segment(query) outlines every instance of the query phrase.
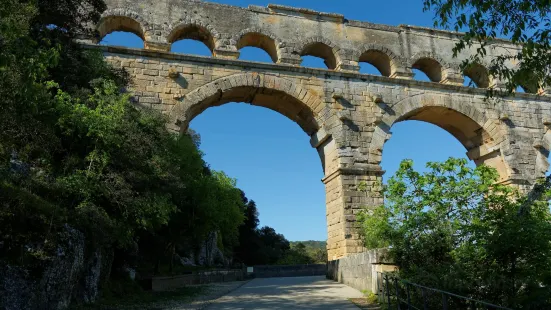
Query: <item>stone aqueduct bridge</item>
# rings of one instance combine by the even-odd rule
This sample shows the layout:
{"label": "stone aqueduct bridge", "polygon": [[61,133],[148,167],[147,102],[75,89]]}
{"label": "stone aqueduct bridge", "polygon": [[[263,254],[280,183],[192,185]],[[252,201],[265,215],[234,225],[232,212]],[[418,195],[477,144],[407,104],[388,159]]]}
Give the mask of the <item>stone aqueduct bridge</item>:
{"label": "stone aqueduct bridge", "polygon": [[[188,0],[107,0],[108,8],[97,28],[101,37],[84,40],[93,44],[112,31],[130,31],[144,39],[144,49],[131,49],[119,47],[101,47],[110,63],[127,70],[134,79],[132,90],[138,105],[164,111],[171,116],[170,128],[184,131],[192,119],[207,108],[230,102],[244,102],[272,109],[295,121],[311,138],[311,145],[319,152],[325,175],[329,259],[335,259],[363,250],[355,224],[355,216],[362,206],[374,206],[383,203],[379,183],[382,179],[381,161],[384,142],[391,138],[391,128],[396,122],[413,119],[432,123],[448,131],[465,146],[469,158],[480,164],[484,163],[497,169],[503,182],[527,188],[547,171],[549,149],[551,142],[551,98],[533,85],[525,85],[525,90],[539,94],[521,93],[503,100],[485,101],[485,87],[499,86],[500,82],[488,76],[483,63],[464,72],[459,69],[460,62],[468,56],[469,50],[453,59],[451,52],[457,37],[456,33],[410,26],[395,27],[345,19],[342,15],[274,5],[266,7],[252,6],[245,8]],[[203,42],[212,50],[212,58],[169,53],[171,43],[181,39],[195,39]],[[272,57],[273,64],[237,60],[241,48],[246,46],[260,47]],[[325,60],[328,70],[299,67],[303,55],[319,56]],[[515,51],[516,47],[503,40],[493,44],[488,56]],[[359,74],[359,62],[368,62],[377,67],[383,76]],[[412,69],[422,69],[433,82],[412,81]],[[469,76],[481,89],[462,86],[464,76]],[[367,182],[369,189],[366,193],[357,191],[358,182]]]}

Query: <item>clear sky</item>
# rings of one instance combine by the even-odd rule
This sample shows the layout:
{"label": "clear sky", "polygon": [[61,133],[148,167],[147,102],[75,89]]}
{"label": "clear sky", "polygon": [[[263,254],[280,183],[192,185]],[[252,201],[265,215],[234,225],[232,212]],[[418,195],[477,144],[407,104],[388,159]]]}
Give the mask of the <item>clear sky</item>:
{"label": "clear sky", "polygon": [[[193,120],[190,127],[199,133],[202,139],[201,149],[205,154],[205,159],[213,169],[220,170],[237,179],[237,184],[246,194],[248,198],[256,201],[260,214],[260,224],[272,227],[292,241],[307,240],[325,240],[327,236],[324,186],[321,181],[323,174],[320,160],[316,150],[310,147],[309,138],[297,124],[274,111],[241,103],[230,103],[219,107],[209,108]],[[465,157],[465,149],[455,138],[445,131],[431,124],[415,121],[405,121],[392,127],[392,138],[384,145],[382,166],[387,180],[396,170],[401,160],[408,158],[413,159],[417,168],[422,169],[427,161],[442,161],[450,157]],[[388,0],[384,1],[346,0],[335,1],[323,0],[220,0],[215,2],[246,7],[251,4],[265,6],[269,3],[274,3],[317,10],[344,14],[346,18],[393,25],[406,24],[433,27],[432,14],[423,12],[422,0]],[[102,43],[132,47],[143,47],[143,41],[133,34],[115,32],[105,37]],[[210,51],[201,43],[188,40],[173,43],[172,52],[195,54],[210,56]],[[264,51],[250,47],[243,48],[240,59],[271,62],[270,58]],[[303,66],[326,68],[322,61],[314,57],[304,57]],[[380,75],[372,66],[364,64],[360,72]],[[428,80],[422,73],[416,73],[416,79]]]}

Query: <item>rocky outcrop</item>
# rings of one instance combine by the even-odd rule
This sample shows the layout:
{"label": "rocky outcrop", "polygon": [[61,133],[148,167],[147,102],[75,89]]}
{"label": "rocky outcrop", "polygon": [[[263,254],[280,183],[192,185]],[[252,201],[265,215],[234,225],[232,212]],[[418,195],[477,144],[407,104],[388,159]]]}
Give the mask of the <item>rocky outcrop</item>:
{"label": "rocky outcrop", "polygon": [[79,231],[66,225],[64,230],[59,237],[60,242],[57,248],[57,252],[49,265],[45,269],[38,287],[38,300],[37,309],[66,309],[70,304],[73,290],[77,284],[84,266],[85,240],[84,235]]}
{"label": "rocky outcrop", "polygon": [[73,299],[86,303],[94,302],[98,295],[100,282],[104,278],[104,273],[110,269],[110,265],[105,263],[104,255],[101,250],[97,250],[86,256],[86,247],[84,234],[66,224],[63,231],[58,234],[58,244],[54,254],[44,264],[41,272],[32,271],[20,266],[14,266],[0,263],[0,309],[10,310],[29,309],[67,309]]}
{"label": "rocky outcrop", "polygon": [[103,249],[99,248],[89,254],[85,263],[78,285],[73,291],[73,300],[79,303],[92,303],[96,301],[99,295],[99,292],[102,284],[106,282],[109,276],[113,259],[113,251],[110,249]]}
{"label": "rocky outcrop", "polygon": [[223,253],[217,246],[218,236],[218,232],[211,232],[208,237],[205,241],[199,252],[196,263],[199,265],[206,266],[220,265],[225,266],[229,264]]}
{"label": "rocky outcrop", "polygon": [[14,266],[7,265],[0,262],[0,309],[7,310],[32,309],[31,305],[33,302],[35,294],[34,289],[36,285],[29,274],[27,270]]}

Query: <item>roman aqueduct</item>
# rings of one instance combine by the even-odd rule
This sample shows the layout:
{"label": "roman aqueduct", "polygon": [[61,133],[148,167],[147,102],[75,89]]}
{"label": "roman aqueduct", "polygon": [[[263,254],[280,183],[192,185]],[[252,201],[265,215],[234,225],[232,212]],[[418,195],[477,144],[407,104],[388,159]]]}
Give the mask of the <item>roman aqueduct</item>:
{"label": "roman aqueduct", "polygon": [[[551,142],[551,97],[535,85],[524,85],[525,92],[499,100],[485,100],[486,87],[500,87],[501,82],[488,76],[485,63],[460,71],[460,63],[470,55],[468,49],[454,59],[451,51],[457,40],[457,33],[411,26],[388,26],[346,19],[343,15],[275,5],[266,7],[252,6],[244,8],[192,0],[107,0],[108,7],[97,27],[99,37],[82,39],[85,43],[103,50],[106,58],[115,66],[125,68],[133,78],[132,90],[137,105],[161,110],[170,115],[172,130],[184,131],[192,119],[207,108],[230,102],[244,102],[272,109],[295,121],[311,138],[311,145],[319,152],[325,175],[329,260],[364,251],[355,227],[355,217],[360,207],[380,205],[383,201],[379,184],[384,173],[380,166],[384,142],[391,138],[391,127],[397,122],[410,119],[425,121],[441,127],[457,138],[466,148],[468,157],[477,163],[490,165],[499,171],[501,182],[527,188],[546,173]],[[144,39],[144,49],[94,45],[112,31],[129,31]],[[212,52],[212,57],[170,53],[171,43],[181,39],[201,40]],[[261,63],[238,60],[240,49],[247,46],[259,47],[269,54],[274,63]],[[327,65],[327,70],[300,67],[303,55],[322,57]],[[488,59],[497,54],[516,52],[516,47],[505,41],[496,41],[488,52]],[[382,76],[358,73],[360,62],[368,62],[377,68]],[[426,73],[432,82],[413,81],[412,69],[418,69]],[[359,182],[366,182],[369,187],[367,194],[356,190]],[[463,86],[464,76],[471,78],[478,88]]]}

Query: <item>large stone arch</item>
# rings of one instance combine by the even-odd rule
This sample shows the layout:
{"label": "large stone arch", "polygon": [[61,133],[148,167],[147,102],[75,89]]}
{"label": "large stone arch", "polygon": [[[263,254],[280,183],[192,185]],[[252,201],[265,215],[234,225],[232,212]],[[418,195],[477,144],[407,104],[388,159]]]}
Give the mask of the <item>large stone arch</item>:
{"label": "large stone arch", "polygon": [[295,81],[269,74],[252,72],[253,73],[240,73],[220,78],[197,88],[185,95],[179,104],[174,106],[170,113],[170,129],[182,132],[186,131],[192,119],[208,108],[230,102],[245,102],[274,110],[296,122],[310,137],[311,146],[317,150],[325,176],[323,180],[326,191],[326,210],[328,233],[327,249],[330,257],[337,258],[361,249],[360,240],[345,240],[348,235],[343,210],[344,198],[343,185],[343,178],[339,174],[339,150],[331,132],[322,123],[324,104],[321,95],[304,87]]}
{"label": "large stone arch", "polygon": [[170,112],[171,125],[183,130],[187,129],[191,120],[209,107],[216,106],[235,101],[248,103],[268,108],[283,114],[298,124],[310,136],[317,132],[320,127],[318,123],[318,115],[322,107],[322,100],[318,95],[289,80],[275,76],[252,72],[253,73],[236,74],[221,78],[195,89],[183,97],[180,103],[175,106]]}
{"label": "large stone arch", "polygon": [[478,165],[485,164],[496,169],[500,176],[500,182],[508,182],[511,178],[512,172],[505,158],[504,153],[508,147],[505,142],[507,130],[502,122],[498,119],[490,116],[475,107],[465,104],[461,98],[457,98],[448,94],[421,94],[408,97],[392,105],[388,105],[385,113],[373,134],[373,138],[370,148],[370,153],[376,155],[378,165],[380,164],[384,143],[392,137],[390,130],[393,125],[401,121],[412,120],[424,121],[435,125],[443,129],[455,137],[465,147],[468,157]]}

